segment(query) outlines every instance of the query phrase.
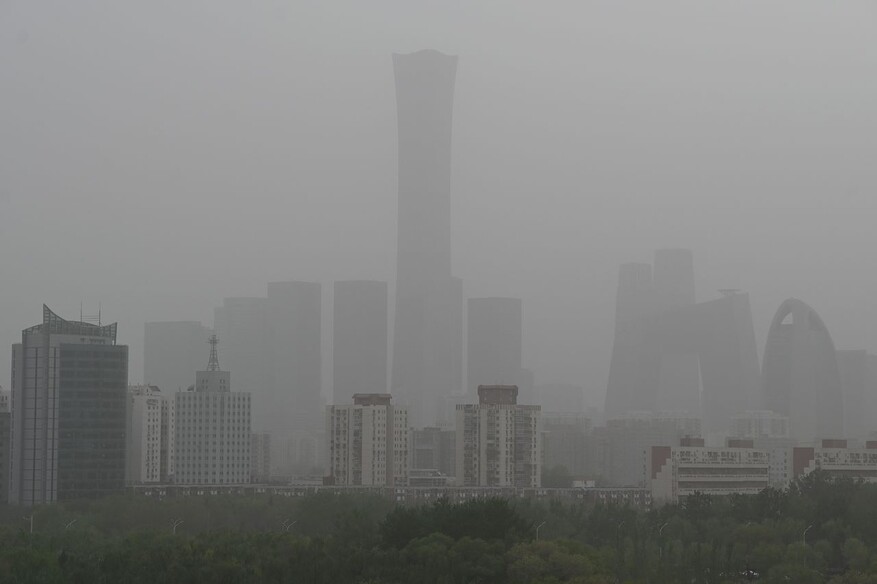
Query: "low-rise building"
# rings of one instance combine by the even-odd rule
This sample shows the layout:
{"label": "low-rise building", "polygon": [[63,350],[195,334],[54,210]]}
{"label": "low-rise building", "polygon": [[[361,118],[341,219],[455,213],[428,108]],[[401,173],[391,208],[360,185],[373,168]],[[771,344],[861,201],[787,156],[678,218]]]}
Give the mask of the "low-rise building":
{"label": "low-rise building", "polygon": [[877,482],[877,441],[867,441],[864,448],[849,448],[847,440],[839,439],[826,439],[821,441],[821,445],[817,447],[795,447],[792,453],[794,478],[800,478],[818,470],[823,472],[834,478],[842,478],[873,483]]}
{"label": "low-rise building", "polygon": [[683,439],[680,446],[652,446],[649,464],[650,488],[653,500],[658,503],[677,503],[681,498],[698,493],[711,495],[756,494],[769,486],[769,452],[752,448],[752,442],[745,440],[728,440],[728,446],[721,448],[705,447],[702,439]]}
{"label": "low-rise building", "polygon": [[250,479],[252,483],[269,483],[271,474],[271,433],[252,433],[250,440]]}

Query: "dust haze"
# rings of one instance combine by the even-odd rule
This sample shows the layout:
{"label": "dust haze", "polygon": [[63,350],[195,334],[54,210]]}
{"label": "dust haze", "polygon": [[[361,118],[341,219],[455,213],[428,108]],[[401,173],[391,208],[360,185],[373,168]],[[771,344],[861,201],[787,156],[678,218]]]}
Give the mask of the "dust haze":
{"label": "dust haze", "polygon": [[[111,2],[0,2],[0,208],[0,334],[6,347],[39,318],[43,301],[67,317],[100,310],[107,321],[119,320],[119,343],[131,345],[130,381],[143,381],[143,325],[150,320],[199,320],[209,327],[224,297],[264,296],[267,282],[304,279],[323,283],[323,395],[331,390],[331,283],[336,280],[395,280],[396,249],[396,106],[391,55],[430,47],[459,57],[454,102],[451,199],[454,276],[462,277],[465,297],[509,296],[523,299],[523,362],[538,382],[585,386],[587,406],[602,406],[608,378],[619,263],[651,261],[654,248],[689,248],[694,254],[697,301],[716,299],[720,288],[749,292],[760,356],[771,317],[785,297],[801,297],[821,315],[838,348],[877,350],[874,196],[877,191],[877,9],[870,1],[824,2],[556,2],[547,7],[523,1],[447,2],[153,2],[135,6]],[[8,359],[1,361],[0,380],[9,381]]]}

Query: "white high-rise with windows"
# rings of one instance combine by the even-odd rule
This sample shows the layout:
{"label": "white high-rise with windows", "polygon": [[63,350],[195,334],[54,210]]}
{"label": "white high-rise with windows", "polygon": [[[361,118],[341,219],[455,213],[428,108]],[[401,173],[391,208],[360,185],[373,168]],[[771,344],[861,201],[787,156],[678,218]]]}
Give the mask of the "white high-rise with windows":
{"label": "white high-rise with windows", "polygon": [[217,340],[215,334],[211,339],[212,351],[207,371],[196,372],[196,384],[188,391],[175,394],[175,406],[174,483],[181,484],[223,485],[250,483],[250,446],[251,432],[250,393],[231,392],[230,372],[220,370],[216,350]]}
{"label": "white high-rise with windows", "polygon": [[356,486],[390,486],[407,484],[408,464],[408,413],[406,409],[396,408],[391,404],[391,394],[354,394],[354,404],[327,406],[326,425],[329,476],[333,484]]}
{"label": "white high-rise with windows", "polygon": [[128,387],[127,415],[126,482],[130,484],[156,483],[161,480],[162,420],[162,396],[159,387],[147,385],[136,385]]}

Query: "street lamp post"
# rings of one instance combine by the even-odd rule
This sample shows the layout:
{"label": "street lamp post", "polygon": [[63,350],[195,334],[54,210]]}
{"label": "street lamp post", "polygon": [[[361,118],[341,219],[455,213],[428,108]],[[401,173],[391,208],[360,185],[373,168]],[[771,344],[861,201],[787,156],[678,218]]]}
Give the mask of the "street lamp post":
{"label": "street lamp post", "polygon": [[177,519],[172,522],[172,532],[175,536],[177,527],[183,523],[183,519]]}
{"label": "street lamp post", "polygon": [[802,536],[802,542],[805,547],[806,545],[806,535],[809,530],[814,526],[811,524],[803,531]]}
{"label": "street lamp post", "polygon": [[34,517],[32,512],[29,516],[26,516],[22,518],[24,520],[29,522],[29,533],[32,534],[33,532],[33,525]]}
{"label": "street lamp post", "polygon": [[66,530],[73,526],[77,521],[77,519],[74,519],[70,521],[65,525],[65,530]]}
{"label": "street lamp post", "polygon": [[538,542],[539,538],[539,531],[541,527],[545,525],[546,521],[541,522],[536,528],[536,539]]}

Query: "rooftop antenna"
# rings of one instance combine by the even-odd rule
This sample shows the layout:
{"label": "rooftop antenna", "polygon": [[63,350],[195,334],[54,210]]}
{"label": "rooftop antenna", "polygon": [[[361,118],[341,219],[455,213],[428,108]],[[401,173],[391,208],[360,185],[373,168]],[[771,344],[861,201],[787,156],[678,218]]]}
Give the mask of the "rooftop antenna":
{"label": "rooftop antenna", "polygon": [[219,363],[218,358],[217,346],[219,342],[217,337],[214,333],[207,342],[211,345],[211,349],[209,361],[207,369],[209,371],[220,371]]}

